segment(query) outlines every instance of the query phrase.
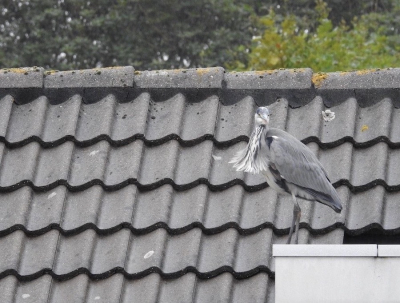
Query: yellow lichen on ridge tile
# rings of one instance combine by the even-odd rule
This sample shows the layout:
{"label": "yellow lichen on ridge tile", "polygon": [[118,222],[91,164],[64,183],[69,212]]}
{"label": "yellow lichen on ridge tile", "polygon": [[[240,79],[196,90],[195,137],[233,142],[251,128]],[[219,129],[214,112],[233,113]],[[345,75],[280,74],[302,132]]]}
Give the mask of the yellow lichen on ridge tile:
{"label": "yellow lichen on ridge tile", "polygon": [[328,75],[329,74],[323,73],[314,73],[312,77],[312,83],[313,83],[315,87],[319,88],[322,84],[325,79],[327,79]]}
{"label": "yellow lichen on ridge tile", "polygon": [[210,68],[197,68],[196,71],[197,74],[201,76],[202,76],[210,72]]}
{"label": "yellow lichen on ridge tile", "polygon": [[270,75],[278,72],[278,70],[262,70],[260,71],[255,71],[253,72],[257,75],[263,75],[268,74]]}
{"label": "yellow lichen on ridge tile", "polygon": [[365,70],[360,70],[355,73],[358,75],[363,75],[375,72],[376,71],[378,70],[376,69],[367,69]]}
{"label": "yellow lichen on ridge tile", "polygon": [[50,75],[54,74],[58,72],[58,70],[49,70],[45,72],[46,75]]}
{"label": "yellow lichen on ridge tile", "polygon": [[15,73],[24,74],[28,74],[29,71],[33,71],[33,69],[31,68],[5,68],[1,70],[5,73]]}

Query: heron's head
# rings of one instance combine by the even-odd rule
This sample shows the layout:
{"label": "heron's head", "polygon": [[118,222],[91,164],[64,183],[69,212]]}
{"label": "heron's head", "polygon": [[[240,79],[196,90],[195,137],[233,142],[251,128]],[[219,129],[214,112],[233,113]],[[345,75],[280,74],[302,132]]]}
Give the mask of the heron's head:
{"label": "heron's head", "polygon": [[264,107],[260,107],[256,110],[255,117],[255,121],[256,125],[268,125],[269,121],[269,118],[270,114],[268,108]]}

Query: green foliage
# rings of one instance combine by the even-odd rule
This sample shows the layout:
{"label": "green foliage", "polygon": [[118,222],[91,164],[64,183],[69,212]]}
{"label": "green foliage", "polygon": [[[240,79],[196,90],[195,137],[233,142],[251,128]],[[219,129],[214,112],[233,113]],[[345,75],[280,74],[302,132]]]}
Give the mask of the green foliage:
{"label": "green foliage", "polygon": [[62,70],[69,69],[92,68],[98,66],[131,65],[138,69],[154,69],[222,65],[226,61],[239,59],[245,62],[248,58],[230,50],[250,44],[253,33],[252,21],[254,0],[200,0],[196,1],[188,0],[98,0],[94,1],[82,0],[33,0],[29,1],[15,0],[4,0],[0,14],[0,67],[37,66]]}
{"label": "green foliage", "polygon": [[[329,18],[332,22],[334,28],[344,21],[347,24],[351,24],[354,17],[357,17],[373,13],[384,16],[393,15],[391,13],[399,0],[327,0],[323,0],[329,8]],[[278,20],[283,20],[286,16],[291,15],[295,16],[297,24],[302,28],[306,28],[313,32],[316,28],[318,20],[319,13],[317,9],[317,4],[315,0],[271,0],[263,2],[268,4],[263,7],[268,7],[267,11],[259,11],[259,16],[264,15],[268,13],[268,9],[273,8],[277,16]]]}
{"label": "green foliage", "polygon": [[[315,61],[326,70],[325,66],[331,63],[333,69],[338,69],[339,65],[348,61],[345,69],[359,68],[358,62],[385,62],[393,66],[388,54],[397,57],[396,48],[400,43],[400,0],[325,0],[326,6],[313,0],[124,0],[3,0],[0,10],[0,67],[37,66],[59,70],[89,68],[100,66],[132,65],[139,70],[207,66],[222,66],[238,69],[253,69],[267,59],[270,53],[276,67],[292,66],[301,62],[301,66],[315,66]],[[360,47],[356,44],[367,43],[370,47],[360,46],[364,53],[350,54]],[[252,46],[252,36],[262,37]],[[269,15],[258,22],[260,16],[265,16],[270,11]],[[274,40],[267,41],[264,37]]]}
{"label": "green foliage", "polygon": [[341,22],[338,26],[334,26],[332,22],[328,17],[328,8],[326,4],[319,0],[315,9],[317,15],[316,30],[312,33],[300,27],[294,15],[288,15],[280,22],[272,9],[267,16],[259,19],[265,30],[261,37],[256,38],[251,49],[249,65],[245,66],[240,62],[234,62],[228,67],[238,70],[248,69],[257,70],[264,70],[282,68],[290,68],[309,67],[316,71],[331,71],[391,67],[400,66],[399,46],[389,44],[387,37],[383,34],[384,28],[367,15],[352,19],[351,26],[347,26],[345,22]]}

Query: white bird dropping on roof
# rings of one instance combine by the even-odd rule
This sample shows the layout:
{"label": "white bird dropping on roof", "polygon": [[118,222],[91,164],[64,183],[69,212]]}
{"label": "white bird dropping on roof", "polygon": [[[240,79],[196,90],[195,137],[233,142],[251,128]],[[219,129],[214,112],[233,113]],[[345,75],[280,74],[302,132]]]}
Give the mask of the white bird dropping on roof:
{"label": "white bird dropping on roof", "polygon": [[154,253],[154,251],[152,250],[148,252],[144,255],[144,259],[147,259],[151,257]]}
{"label": "white bird dropping on roof", "polygon": [[246,148],[240,151],[234,156],[230,162],[237,171],[243,171],[253,173],[260,173],[265,176],[270,187],[274,189],[279,193],[291,195],[294,203],[293,218],[287,243],[291,242],[293,232],[295,229],[295,243],[298,244],[298,232],[301,213],[296,197],[319,202],[328,206],[338,213],[342,210],[340,199],[327,176],[327,173],[311,150],[300,141],[288,133],[282,130],[273,128],[269,128],[269,110],[265,107],[259,107],[255,114],[255,127],[250,137]]}
{"label": "white bird dropping on roof", "polygon": [[91,152],[90,151],[89,156],[94,156],[100,152],[99,150],[95,150]]}
{"label": "white bird dropping on roof", "polygon": [[57,195],[57,193],[55,192],[53,192],[49,194],[47,198],[50,199]]}
{"label": "white bird dropping on roof", "polygon": [[218,161],[222,159],[222,157],[218,156],[212,154],[212,158],[216,161]]}
{"label": "white bird dropping on roof", "polygon": [[324,111],[322,111],[322,116],[324,120],[324,121],[329,122],[335,119],[335,113],[328,109]]}

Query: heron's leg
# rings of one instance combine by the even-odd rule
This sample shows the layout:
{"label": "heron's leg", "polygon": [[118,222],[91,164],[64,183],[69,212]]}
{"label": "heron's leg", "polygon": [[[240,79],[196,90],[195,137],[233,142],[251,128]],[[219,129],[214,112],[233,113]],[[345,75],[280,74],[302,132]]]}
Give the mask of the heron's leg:
{"label": "heron's leg", "polygon": [[296,226],[295,233],[296,235],[295,240],[295,244],[298,244],[299,232],[299,226],[301,215],[301,210],[297,202],[297,200],[294,207],[295,210],[296,208]]}
{"label": "heron's leg", "polygon": [[[290,244],[291,242],[292,235],[295,229],[295,244],[298,244],[298,233],[299,225],[301,214],[301,210],[294,195],[292,195],[294,204],[293,215],[292,224],[289,232],[289,236],[287,242],[287,244]],[[296,226],[296,230],[295,228]]]}
{"label": "heron's leg", "polygon": [[295,213],[295,209],[293,212],[293,216],[292,223],[290,229],[288,238],[287,243],[288,244],[292,243],[291,242],[291,240],[292,236],[296,221],[297,214]]}

